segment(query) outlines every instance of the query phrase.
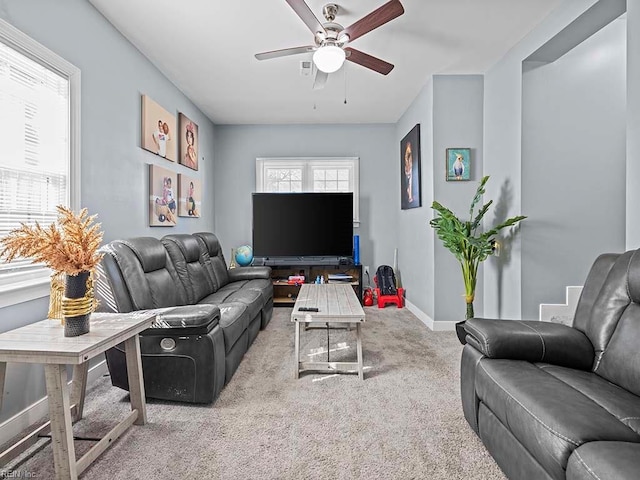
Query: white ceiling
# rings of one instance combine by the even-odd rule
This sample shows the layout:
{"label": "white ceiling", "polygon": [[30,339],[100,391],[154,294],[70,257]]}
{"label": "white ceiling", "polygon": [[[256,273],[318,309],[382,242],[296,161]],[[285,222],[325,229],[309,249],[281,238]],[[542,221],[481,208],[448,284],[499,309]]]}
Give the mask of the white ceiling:
{"label": "white ceiling", "polygon": [[[310,60],[310,53],[258,62],[253,55],[260,52],[313,44],[313,35],[284,0],[89,0],[92,4],[206,114],[214,123],[221,124],[305,123],[395,123],[433,74],[455,74],[483,73],[552,11],[563,0],[401,0],[406,11],[403,15],[354,41],[353,47],[394,64],[395,68],[387,77],[353,63],[346,62],[346,106],[344,68],[330,75],[324,90],[312,91],[312,77],[300,76],[300,60]],[[337,0],[341,9],[335,21],[346,27],[385,3],[385,0]],[[324,21],[320,10],[329,0],[307,0],[308,5],[320,20]]]}

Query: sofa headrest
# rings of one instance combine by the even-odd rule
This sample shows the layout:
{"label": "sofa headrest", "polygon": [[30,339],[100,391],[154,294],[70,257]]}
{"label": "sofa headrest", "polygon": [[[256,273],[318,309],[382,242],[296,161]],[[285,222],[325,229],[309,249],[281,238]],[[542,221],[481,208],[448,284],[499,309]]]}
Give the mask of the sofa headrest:
{"label": "sofa headrest", "polygon": [[192,263],[198,261],[201,253],[199,244],[197,238],[188,234],[173,234],[163,237],[162,242],[172,242],[179,248],[187,263]]}
{"label": "sofa headrest", "polygon": [[137,237],[131,239],[114,241],[114,243],[119,243],[125,245],[131,249],[138,259],[145,273],[149,273],[166,267],[166,251],[161,241],[152,237]]}
{"label": "sofa headrest", "polygon": [[629,262],[628,275],[627,279],[628,291],[631,300],[635,303],[640,303],[640,249],[634,252]]}
{"label": "sofa headrest", "polygon": [[208,250],[209,255],[212,257],[218,256],[220,252],[220,244],[215,234],[208,232],[199,232],[193,234],[200,238],[205,244]]}

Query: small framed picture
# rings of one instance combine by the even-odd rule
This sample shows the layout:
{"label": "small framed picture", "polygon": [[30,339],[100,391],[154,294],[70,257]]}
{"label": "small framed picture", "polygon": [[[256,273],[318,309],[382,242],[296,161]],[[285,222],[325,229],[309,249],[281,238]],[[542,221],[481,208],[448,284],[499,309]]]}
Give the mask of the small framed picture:
{"label": "small framed picture", "polygon": [[448,148],[446,151],[446,181],[466,181],[470,180],[470,156],[471,148]]}
{"label": "small framed picture", "polygon": [[149,168],[149,226],[175,226],[177,222],[177,205],[176,198],[177,174],[172,171],[150,163]]}
{"label": "small framed picture", "polygon": [[176,129],[176,121],[175,116],[171,114],[148,96],[142,94],[142,120],[141,147],[166,159],[175,162],[176,158],[176,141],[175,137]]}
{"label": "small framed picture", "polygon": [[179,113],[180,150],[179,163],[187,167],[197,171],[198,169],[198,126],[185,115],[183,113]]}
{"label": "small framed picture", "polygon": [[401,181],[401,209],[403,210],[421,207],[421,160],[420,137],[420,124],[416,124],[408,134],[401,140],[400,163],[401,171],[400,175]]}
{"label": "small framed picture", "polygon": [[179,197],[178,206],[178,215],[184,217],[199,218],[201,209],[201,198],[202,190],[200,180],[183,174],[178,174],[178,192]]}

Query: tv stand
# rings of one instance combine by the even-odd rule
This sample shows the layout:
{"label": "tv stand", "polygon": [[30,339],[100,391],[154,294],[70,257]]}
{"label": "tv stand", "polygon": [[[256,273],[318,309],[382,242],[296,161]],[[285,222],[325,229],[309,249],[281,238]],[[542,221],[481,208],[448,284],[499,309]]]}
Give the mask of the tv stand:
{"label": "tv stand", "polygon": [[[280,306],[293,307],[302,283],[289,284],[287,279],[291,276],[303,275],[305,279],[304,283],[315,283],[316,278],[320,276],[324,278],[325,283],[346,283],[352,286],[357,297],[362,304],[362,265],[354,265],[351,258],[339,257],[281,257],[277,258],[265,258],[262,263],[259,259],[254,265],[266,265],[271,266],[272,270],[271,276],[274,289],[273,306]],[[337,274],[342,274],[352,277],[345,280],[330,280],[328,276]]]}
{"label": "tv stand", "polygon": [[258,264],[269,266],[278,266],[287,265],[291,266],[296,265],[342,265],[347,266],[353,263],[352,260],[345,257],[338,257],[332,256],[328,257],[322,256],[302,256],[298,257],[268,257],[263,259],[261,264],[258,260]]}

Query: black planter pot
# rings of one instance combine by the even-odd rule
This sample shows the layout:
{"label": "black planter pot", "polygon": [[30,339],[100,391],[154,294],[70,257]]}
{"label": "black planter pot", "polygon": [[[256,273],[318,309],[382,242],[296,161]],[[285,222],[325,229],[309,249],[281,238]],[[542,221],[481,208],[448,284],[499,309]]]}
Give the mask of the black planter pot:
{"label": "black planter pot", "polygon": [[466,332],[464,327],[466,322],[467,321],[460,321],[455,324],[456,333],[459,340],[462,345],[466,345]]}
{"label": "black planter pot", "polygon": [[[64,297],[71,299],[75,299],[84,297],[87,291],[87,282],[90,273],[87,271],[78,274],[74,276],[70,275],[66,275]],[[72,337],[82,335],[88,333],[90,328],[89,321],[91,313],[77,316],[65,316],[64,337]]]}

